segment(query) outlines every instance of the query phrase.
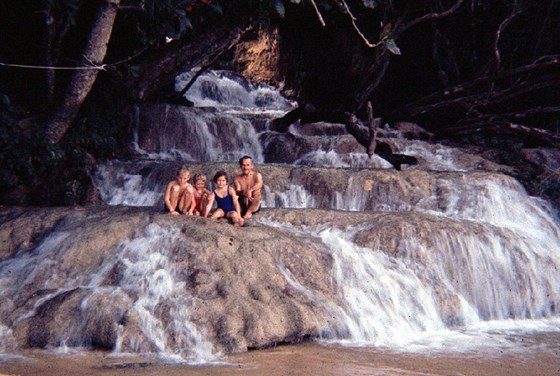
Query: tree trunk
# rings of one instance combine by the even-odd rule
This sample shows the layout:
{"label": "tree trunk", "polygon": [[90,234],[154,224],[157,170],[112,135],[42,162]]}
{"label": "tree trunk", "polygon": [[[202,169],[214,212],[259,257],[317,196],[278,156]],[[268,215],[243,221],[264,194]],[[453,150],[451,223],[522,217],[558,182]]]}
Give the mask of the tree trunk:
{"label": "tree trunk", "polygon": [[175,95],[174,90],[168,90],[176,75],[194,67],[202,67],[208,64],[216,54],[229,48],[244,32],[245,22],[241,19],[238,25],[230,25],[224,24],[217,27],[210,32],[200,36],[193,40],[185,38],[172,43],[162,49],[156,51],[143,60],[141,67],[142,74],[138,77],[131,79],[128,84],[131,88],[129,95],[131,102],[144,102],[156,98],[160,100],[166,100]]}
{"label": "tree trunk", "polygon": [[53,143],[58,143],[70,127],[82,104],[92,87],[96,79],[107,51],[107,47],[112,31],[117,12],[118,6],[122,0],[102,0],[99,7],[90,35],[83,53],[83,64],[94,64],[99,67],[92,66],[91,69],[83,69],[77,70],[70,81],[63,97],[62,101],[55,111],[46,127],[46,136],[49,141]]}

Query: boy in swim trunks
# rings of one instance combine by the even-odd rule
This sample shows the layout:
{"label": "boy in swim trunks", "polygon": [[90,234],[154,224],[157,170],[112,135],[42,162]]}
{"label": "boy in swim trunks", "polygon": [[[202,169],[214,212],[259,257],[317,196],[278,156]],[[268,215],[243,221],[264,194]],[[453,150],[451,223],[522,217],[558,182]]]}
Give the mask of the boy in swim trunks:
{"label": "boy in swim trunks", "polygon": [[241,215],[240,208],[237,195],[233,187],[229,186],[227,174],[223,171],[218,171],[214,177],[214,181],[216,188],[208,198],[208,202],[205,209],[203,217],[207,217],[215,199],[217,203],[217,209],[212,213],[211,218],[217,219],[224,218],[228,218],[235,225],[240,227],[244,225],[244,220]]}
{"label": "boy in swim trunks", "polygon": [[173,215],[177,215],[181,214],[192,215],[195,206],[194,193],[194,189],[188,181],[190,177],[190,172],[186,166],[182,166],[177,171],[176,178],[168,183],[164,197],[165,207],[168,212]]}
{"label": "boy in swim trunks", "polygon": [[243,156],[239,161],[239,165],[242,173],[234,177],[234,186],[238,196],[241,209],[241,213],[244,219],[248,219],[252,217],[252,215],[260,210],[261,200],[261,190],[263,186],[263,179],[261,174],[254,170],[254,166],[252,158],[249,156]]}

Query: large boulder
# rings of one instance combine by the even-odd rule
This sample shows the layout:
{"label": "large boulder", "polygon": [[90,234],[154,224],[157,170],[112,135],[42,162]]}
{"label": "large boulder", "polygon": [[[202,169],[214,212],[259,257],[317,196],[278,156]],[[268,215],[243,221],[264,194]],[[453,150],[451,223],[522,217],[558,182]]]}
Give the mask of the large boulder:
{"label": "large boulder", "polygon": [[[383,305],[374,307],[368,314],[374,316],[380,309],[396,317],[407,316],[397,307],[417,307],[417,293],[428,290],[435,314],[430,318],[450,327],[465,325],[465,299],[478,307],[483,317],[492,318],[493,303],[477,297],[487,295],[486,284],[476,284],[477,270],[469,267],[469,255],[487,252],[489,241],[521,271],[532,243],[513,230],[482,222],[449,218],[425,212],[357,212],[314,209],[264,209],[241,229],[224,221],[164,214],[154,207],[113,207],[82,208],[2,209],[0,228],[9,229],[20,227],[27,230],[18,237],[5,237],[5,259],[0,265],[0,347],[5,348],[84,346],[126,352],[170,353],[198,357],[201,351],[215,354],[234,353],[281,343],[295,343],[311,338],[349,338],[354,327],[369,318],[354,315],[356,307],[345,295],[377,289],[380,294],[389,294],[396,289],[406,289],[407,304],[383,299]],[[551,283],[546,291],[534,291],[535,296],[507,302],[507,310],[524,313],[526,299],[545,302],[558,294]],[[521,280],[514,276],[503,281],[504,286],[526,291],[539,275]],[[365,281],[355,274],[353,283],[338,273],[356,274],[362,266],[372,268]],[[404,286],[406,279],[390,279],[393,267],[416,282]],[[541,229],[551,232],[553,239],[556,229]],[[541,264],[543,270],[555,265]]]}

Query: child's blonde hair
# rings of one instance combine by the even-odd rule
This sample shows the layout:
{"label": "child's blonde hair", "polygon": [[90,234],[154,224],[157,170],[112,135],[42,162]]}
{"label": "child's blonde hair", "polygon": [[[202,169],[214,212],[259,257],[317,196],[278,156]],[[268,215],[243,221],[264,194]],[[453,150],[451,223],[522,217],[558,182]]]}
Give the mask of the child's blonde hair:
{"label": "child's blonde hair", "polygon": [[199,180],[201,180],[205,182],[207,181],[207,177],[204,175],[200,173],[196,173],[193,177],[193,182],[195,183]]}
{"label": "child's blonde hair", "polygon": [[177,171],[176,176],[180,176],[186,174],[190,175],[190,171],[187,166],[183,165],[184,166],[179,167]]}

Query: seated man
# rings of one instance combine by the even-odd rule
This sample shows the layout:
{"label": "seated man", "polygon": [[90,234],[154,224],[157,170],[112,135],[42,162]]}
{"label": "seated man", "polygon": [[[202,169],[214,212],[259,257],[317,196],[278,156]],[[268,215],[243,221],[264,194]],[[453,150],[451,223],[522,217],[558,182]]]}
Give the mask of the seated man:
{"label": "seated man", "polygon": [[252,217],[252,215],[260,210],[261,198],[261,190],[263,186],[262,174],[253,170],[254,166],[252,158],[249,156],[244,156],[238,161],[241,169],[241,174],[234,177],[234,186],[239,199],[239,201],[243,218],[247,219]]}

